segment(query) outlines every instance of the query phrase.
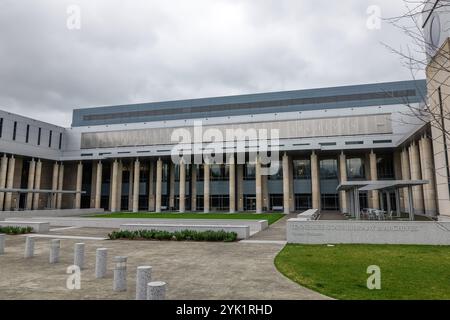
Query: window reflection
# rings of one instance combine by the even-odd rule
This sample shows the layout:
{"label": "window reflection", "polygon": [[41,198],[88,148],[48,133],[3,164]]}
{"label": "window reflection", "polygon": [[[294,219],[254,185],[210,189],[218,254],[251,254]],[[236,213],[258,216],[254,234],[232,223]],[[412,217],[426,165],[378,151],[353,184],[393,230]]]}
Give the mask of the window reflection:
{"label": "window reflection", "polygon": [[347,177],[349,180],[364,179],[365,179],[364,160],[364,159],[357,157],[353,158],[349,158],[346,160],[347,164]]}
{"label": "window reflection", "polygon": [[337,171],[337,159],[324,159],[320,161],[320,175],[321,179],[337,179],[338,176]]}
{"label": "window reflection", "polygon": [[294,173],[294,179],[310,179],[311,177],[311,169],[310,160],[305,159],[303,160],[295,160],[293,161]]}

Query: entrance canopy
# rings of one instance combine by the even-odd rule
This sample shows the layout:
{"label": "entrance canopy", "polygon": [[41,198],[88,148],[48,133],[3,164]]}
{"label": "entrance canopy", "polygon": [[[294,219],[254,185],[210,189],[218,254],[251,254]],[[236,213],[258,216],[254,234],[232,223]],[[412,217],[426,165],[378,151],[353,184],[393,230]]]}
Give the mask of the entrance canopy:
{"label": "entrance canopy", "polygon": [[[387,194],[387,211],[389,215],[391,211],[390,193],[395,193],[396,200],[397,214],[400,215],[400,200],[399,189],[408,188],[408,201],[409,199],[408,207],[409,219],[414,221],[414,213],[413,202],[412,187],[415,186],[424,185],[430,182],[426,180],[389,180],[387,181],[347,181],[342,183],[337,187],[337,191],[345,191],[349,192],[350,208],[350,213],[359,220],[361,214],[360,210],[359,191],[372,191],[376,190]],[[384,207],[383,203],[381,207]]]}

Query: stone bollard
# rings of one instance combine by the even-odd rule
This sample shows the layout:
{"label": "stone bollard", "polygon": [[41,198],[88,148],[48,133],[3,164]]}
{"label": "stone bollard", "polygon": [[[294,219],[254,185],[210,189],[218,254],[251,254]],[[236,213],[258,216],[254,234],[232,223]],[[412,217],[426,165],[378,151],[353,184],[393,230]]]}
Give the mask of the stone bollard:
{"label": "stone bollard", "polygon": [[136,300],[146,300],[147,296],[147,284],[152,281],[151,280],[151,275],[152,267],[150,266],[140,266],[137,268],[136,283]]}
{"label": "stone bollard", "polygon": [[95,275],[97,279],[106,277],[107,269],[107,248],[98,248],[96,251],[96,258]]}
{"label": "stone bollard", "polygon": [[78,266],[80,269],[81,271],[84,267],[84,260],[85,244],[83,243],[76,243],[74,249],[74,265]]}
{"label": "stone bollard", "polygon": [[115,263],[114,272],[113,286],[113,290],[118,292],[127,290],[126,276],[127,270],[126,263],[127,265],[127,257],[123,256],[116,256],[114,259]]}
{"label": "stone bollard", "polygon": [[5,234],[0,234],[0,255],[4,254],[5,248]]}
{"label": "stone bollard", "polygon": [[58,263],[60,258],[60,245],[61,241],[58,239],[54,239],[50,241],[50,248],[49,263],[52,264]]}
{"label": "stone bollard", "polygon": [[34,238],[31,236],[27,236],[26,239],[25,250],[24,257],[27,258],[32,258],[34,255],[34,244],[35,246]]}
{"label": "stone bollard", "polygon": [[164,282],[149,282],[147,286],[147,300],[165,300],[166,287],[166,283]]}

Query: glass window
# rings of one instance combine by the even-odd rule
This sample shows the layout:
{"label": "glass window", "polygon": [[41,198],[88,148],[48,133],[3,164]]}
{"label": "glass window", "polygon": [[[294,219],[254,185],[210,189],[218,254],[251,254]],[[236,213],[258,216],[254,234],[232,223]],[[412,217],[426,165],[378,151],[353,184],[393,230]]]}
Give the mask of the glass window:
{"label": "glass window", "polygon": [[[282,180],[283,178],[283,169],[282,162],[279,162],[279,165],[278,170],[275,174],[271,175],[268,176],[268,179],[271,180]],[[269,168],[268,166],[267,168]]]}
{"label": "glass window", "polygon": [[38,128],[38,132],[37,145],[39,146],[41,143],[41,133],[42,129],[40,128]]}
{"label": "glass window", "polygon": [[28,143],[29,141],[29,137],[30,125],[27,125],[26,128],[26,137],[25,142]]}
{"label": "glass window", "polygon": [[52,144],[52,130],[50,130],[49,135],[49,140],[48,147],[50,148]]}
{"label": "glass window", "polygon": [[320,175],[321,179],[337,179],[338,175],[337,166],[337,159],[323,159],[325,160],[320,160]]}
{"label": "glass window", "polygon": [[247,164],[245,165],[244,176],[244,180],[254,180],[256,175],[255,176],[255,171],[256,169],[254,164]]}
{"label": "glass window", "polygon": [[364,160],[365,159],[359,158],[347,158],[346,163],[347,161],[347,178],[350,180],[361,179],[365,179]]}
{"label": "glass window", "polygon": [[3,125],[3,118],[0,118],[0,139],[2,137]]}
{"label": "glass window", "polygon": [[13,133],[12,140],[16,140],[17,123],[16,120],[15,122],[14,120]]}
{"label": "glass window", "polygon": [[322,210],[339,210],[339,195],[337,194],[322,194],[321,197],[321,206]]}
{"label": "glass window", "polygon": [[383,155],[378,155],[377,158],[377,172],[378,178],[379,180],[388,179],[395,179],[394,169],[393,162],[393,155],[391,154],[387,154]]}
{"label": "glass window", "polygon": [[311,179],[311,169],[310,160],[305,159],[303,160],[294,160],[293,163],[294,170],[293,175],[294,175],[294,179]]}

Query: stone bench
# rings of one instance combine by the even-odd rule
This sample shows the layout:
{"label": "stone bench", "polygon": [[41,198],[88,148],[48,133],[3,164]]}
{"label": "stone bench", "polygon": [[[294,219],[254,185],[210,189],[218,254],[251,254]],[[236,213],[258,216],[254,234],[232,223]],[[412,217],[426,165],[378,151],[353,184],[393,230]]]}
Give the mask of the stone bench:
{"label": "stone bench", "polygon": [[319,216],[319,210],[317,209],[310,209],[306,211],[297,215],[297,219],[306,220],[304,221],[313,220],[317,220],[318,214]]}
{"label": "stone bench", "polygon": [[51,224],[47,222],[27,221],[0,221],[0,226],[5,227],[31,227],[35,233],[42,233],[49,232],[50,225]]}
{"label": "stone bench", "polygon": [[201,232],[206,231],[216,231],[235,232],[238,239],[245,239],[249,238],[250,234],[250,227],[242,225],[207,225],[185,224],[124,224],[120,226],[120,230],[134,231],[141,230],[153,230],[173,232],[185,230],[189,230]]}

